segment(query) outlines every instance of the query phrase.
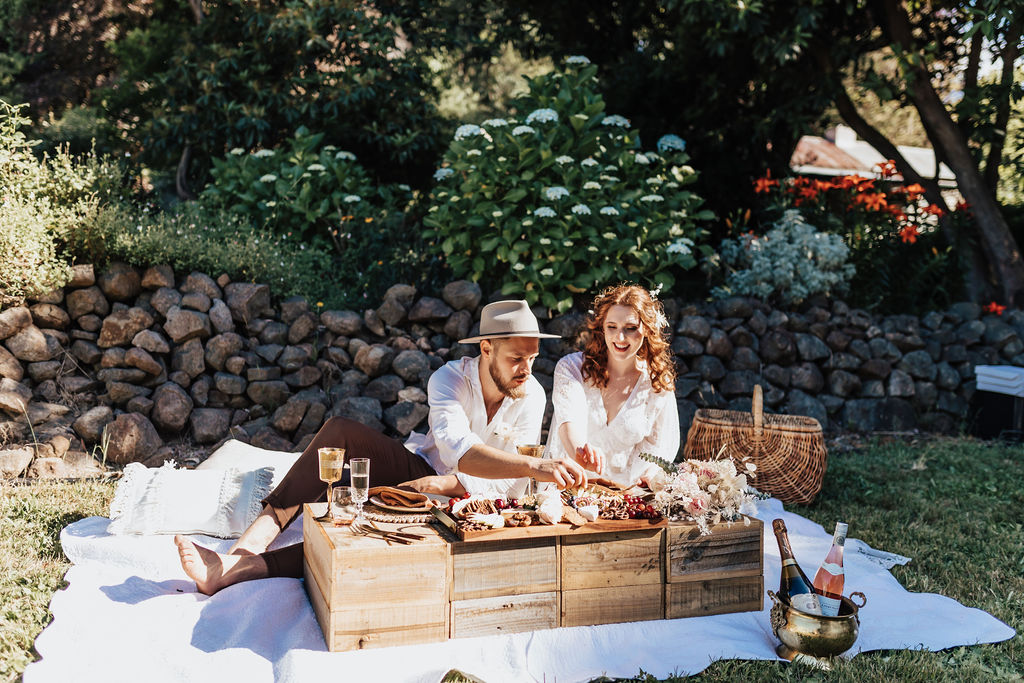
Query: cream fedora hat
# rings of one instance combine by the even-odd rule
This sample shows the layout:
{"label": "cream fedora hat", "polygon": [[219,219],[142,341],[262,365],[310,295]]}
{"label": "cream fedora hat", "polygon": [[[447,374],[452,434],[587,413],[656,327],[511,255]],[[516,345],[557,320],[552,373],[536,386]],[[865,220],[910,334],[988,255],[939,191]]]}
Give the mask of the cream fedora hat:
{"label": "cream fedora hat", "polygon": [[541,333],[536,318],[525,300],[510,300],[492,303],[485,306],[482,311],[481,315],[479,335],[458,341],[463,344],[477,343],[485,339],[509,337],[562,338],[558,335]]}

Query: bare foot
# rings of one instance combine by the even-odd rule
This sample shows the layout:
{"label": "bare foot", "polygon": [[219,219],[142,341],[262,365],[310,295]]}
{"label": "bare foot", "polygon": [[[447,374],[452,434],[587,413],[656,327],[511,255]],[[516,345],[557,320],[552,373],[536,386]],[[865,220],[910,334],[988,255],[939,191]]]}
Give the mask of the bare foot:
{"label": "bare foot", "polygon": [[174,541],[178,549],[183,570],[196,584],[198,591],[207,595],[211,595],[228,586],[242,581],[267,577],[266,564],[258,555],[222,555],[194,543],[184,536],[176,535]]}

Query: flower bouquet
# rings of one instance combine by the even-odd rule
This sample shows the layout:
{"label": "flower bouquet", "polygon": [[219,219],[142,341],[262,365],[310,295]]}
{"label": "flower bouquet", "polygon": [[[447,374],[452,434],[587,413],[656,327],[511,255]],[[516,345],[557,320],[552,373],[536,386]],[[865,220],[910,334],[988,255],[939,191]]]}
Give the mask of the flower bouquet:
{"label": "flower bouquet", "polygon": [[702,535],[710,534],[712,525],[723,521],[730,523],[741,518],[742,514],[754,512],[754,501],[764,497],[748,484],[748,478],[755,478],[756,464],[744,461],[744,472],[738,472],[732,458],[722,458],[720,450],[719,459],[711,461],[688,460],[676,465],[663,466],[666,474],[654,478],[649,483],[654,495],[653,507],[671,521],[691,520],[696,523]]}

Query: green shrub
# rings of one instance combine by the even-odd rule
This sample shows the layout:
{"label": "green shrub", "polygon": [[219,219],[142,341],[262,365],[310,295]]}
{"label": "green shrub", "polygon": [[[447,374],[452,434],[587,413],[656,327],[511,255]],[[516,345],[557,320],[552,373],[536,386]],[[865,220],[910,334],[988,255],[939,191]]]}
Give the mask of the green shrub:
{"label": "green shrub", "polygon": [[563,312],[572,305],[574,294],[626,279],[671,288],[677,274],[696,265],[695,251],[704,235],[695,221],[712,217],[710,212],[698,210],[702,200],[684,187],[695,181],[697,173],[686,164],[685,143],[676,136],[663,136],[657,153],[640,151],[638,136],[623,116],[607,116],[603,99],[596,91],[596,67],[583,57],[568,58],[564,68],[528,81],[529,93],[514,103],[523,116],[483,121],[482,126],[460,125],[444,157],[425,221],[436,248],[456,275],[500,287],[503,294],[514,294]]}
{"label": "green shrub", "polygon": [[70,279],[67,263],[58,256],[52,230],[54,218],[47,203],[28,202],[18,195],[9,195],[0,200],[0,245],[0,294],[15,298],[42,293],[64,285]]}
{"label": "green shrub", "polygon": [[[767,201],[762,213],[769,223],[791,209],[797,209],[811,225],[840,237],[849,249],[849,262],[856,270],[849,283],[849,303],[882,313],[917,313],[944,308],[962,293],[963,274],[957,254],[969,252],[948,246],[938,228],[938,219],[949,213],[945,208],[929,204],[923,197],[924,190],[919,185],[894,183],[890,180],[895,168],[888,163],[881,166],[877,179],[850,175],[823,181],[800,176],[777,180],[766,176],[755,181],[756,191],[765,195]],[[955,222],[971,220],[968,212],[957,210],[945,219]],[[955,229],[958,235],[970,234],[971,230]]]}
{"label": "green shrub", "polygon": [[730,269],[724,285],[713,290],[713,296],[720,298],[736,295],[752,296],[782,304],[797,304],[814,295],[844,293],[855,270],[847,261],[850,251],[838,235],[818,232],[794,209],[786,211],[764,236],[745,234],[736,239],[727,239],[722,242],[719,251],[722,261]]}

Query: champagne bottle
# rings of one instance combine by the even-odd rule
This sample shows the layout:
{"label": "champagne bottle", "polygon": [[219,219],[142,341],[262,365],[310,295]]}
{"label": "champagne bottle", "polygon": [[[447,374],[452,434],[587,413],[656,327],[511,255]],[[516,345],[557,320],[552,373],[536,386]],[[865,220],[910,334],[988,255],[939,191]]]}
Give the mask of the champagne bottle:
{"label": "champagne bottle", "polygon": [[844,548],[848,527],[847,523],[837,522],[833,538],[833,543],[824,560],[817,571],[813,581],[813,586],[819,597],[823,616],[834,616],[838,615],[844,588],[844,577],[843,558]]}
{"label": "champagne bottle", "polygon": [[773,529],[778,541],[782,563],[779,593],[780,599],[788,600],[790,606],[806,613],[820,615],[822,611],[818,596],[815,592],[812,585],[796,561],[790,544],[786,527],[783,519],[774,519],[773,524]]}

